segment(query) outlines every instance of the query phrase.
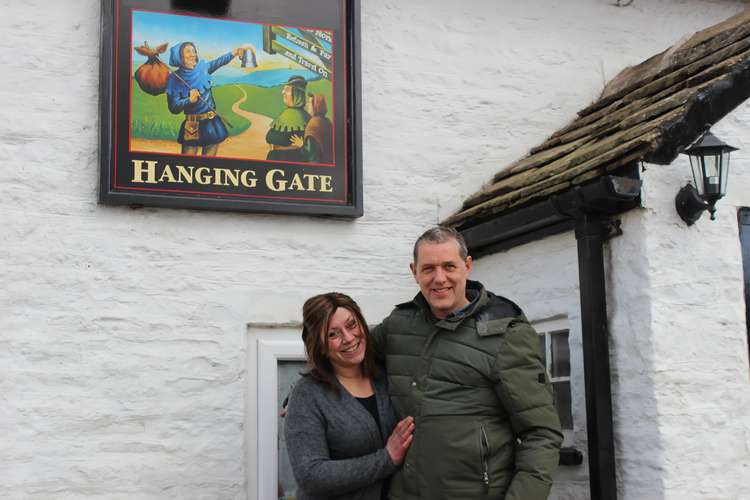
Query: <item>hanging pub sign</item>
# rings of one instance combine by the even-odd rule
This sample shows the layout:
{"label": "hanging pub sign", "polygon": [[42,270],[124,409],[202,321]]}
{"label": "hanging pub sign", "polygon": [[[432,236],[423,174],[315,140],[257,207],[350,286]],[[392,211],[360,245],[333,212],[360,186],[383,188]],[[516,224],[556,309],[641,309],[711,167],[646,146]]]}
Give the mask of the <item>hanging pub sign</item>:
{"label": "hanging pub sign", "polygon": [[158,206],[240,211],[340,215],[354,217],[362,215],[359,37],[359,0],[226,0],[222,1],[176,0],[102,0],[100,203],[121,205]]}

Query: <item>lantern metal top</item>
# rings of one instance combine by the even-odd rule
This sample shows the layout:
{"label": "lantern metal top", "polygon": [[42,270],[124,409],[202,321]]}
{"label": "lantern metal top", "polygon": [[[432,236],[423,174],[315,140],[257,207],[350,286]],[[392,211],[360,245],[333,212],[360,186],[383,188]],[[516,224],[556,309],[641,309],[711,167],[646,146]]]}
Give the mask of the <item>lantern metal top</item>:
{"label": "lantern metal top", "polygon": [[707,130],[700,138],[687,149],[684,152],[684,154],[695,156],[705,154],[721,154],[736,151],[738,148],[732,146],[727,144]]}

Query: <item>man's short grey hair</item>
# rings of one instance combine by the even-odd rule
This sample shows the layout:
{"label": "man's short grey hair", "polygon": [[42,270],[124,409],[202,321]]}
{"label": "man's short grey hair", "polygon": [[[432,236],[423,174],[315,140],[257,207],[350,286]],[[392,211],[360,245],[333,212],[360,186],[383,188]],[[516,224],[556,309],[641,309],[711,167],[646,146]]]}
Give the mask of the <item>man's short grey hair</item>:
{"label": "man's short grey hair", "polygon": [[415,264],[417,261],[418,246],[422,243],[440,244],[452,240],[458,244],[459,250],[459,255],[464,262],[468,256],[468,250],[465,240],[461,234],[453,228],[445,226],[436,226],[425,231],[415,242],[413,250],[413,257]]}

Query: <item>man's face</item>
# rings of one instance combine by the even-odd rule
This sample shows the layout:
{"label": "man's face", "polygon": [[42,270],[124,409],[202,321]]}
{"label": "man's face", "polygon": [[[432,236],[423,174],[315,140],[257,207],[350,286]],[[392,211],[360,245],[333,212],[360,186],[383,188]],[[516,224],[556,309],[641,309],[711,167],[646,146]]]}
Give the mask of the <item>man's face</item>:
{"label": "man's face", "polygon": [[294,102],[293,95],[292,87],[286,84],[282,89],[282,102],[288,107],[292,107]]}
{"label": "man's face", "polygon": [[441,243],[422,242],[418,247],[416,262],[411,264],[411,269],[416,281],[419,285],[422,294],[429,303],[433,313],[437,318],[442,318],[468,304],[466,296],[466,283],[472,267],[472,260],[470,256],[464,261],[459,254],[459,244],[454,240],[449,240]]}
{"label": "man's face", "polygon": [[193,45],[187,44],[182,49],[182,54],[183,66],[188,69],[192,69],[196,66],[197,62],[197,54]]}

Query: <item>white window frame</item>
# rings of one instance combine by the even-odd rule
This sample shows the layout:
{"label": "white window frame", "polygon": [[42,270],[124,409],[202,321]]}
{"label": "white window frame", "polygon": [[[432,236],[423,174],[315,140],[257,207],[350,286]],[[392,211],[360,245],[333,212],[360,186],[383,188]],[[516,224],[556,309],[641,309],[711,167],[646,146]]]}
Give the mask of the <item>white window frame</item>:
{"label": "white window frame", "polygon": [[[563,446],[569,446],[573,441],[576,424],[575,419],[575,413],[572,406],[575,401],[573,394],[572,371],[573,371],[572,354],[570,348],[571,328],[567,317],[549,319],[536,321],[531,323],[537,333],[545,338],[545,369],[549,378],[551,383],[556,382],[569,382],[571,391],[570,397],[571,399],[571,414],[573,429],[563,429],[564,441]],[[568,334],[568,345],[571,361],[571,371],[569,375],[564,377],[551,377],[552,347],[551,335],[565,330]]]}
{"label": "white window frame", "polygon": [[293,323],[281,324],[248,324],[246,370],[248,379],[245,405],[246,453],[246,468],[248,479],[247,491],[249,500],[261,500],[278,498],[278,413],[281,403],[278,399],[278,365],[280,361],[305,361],[304,345],[300,337],[301,326]]}

